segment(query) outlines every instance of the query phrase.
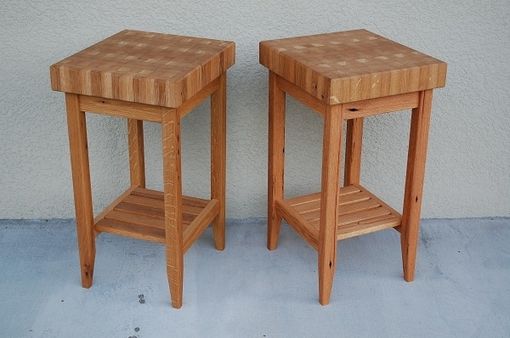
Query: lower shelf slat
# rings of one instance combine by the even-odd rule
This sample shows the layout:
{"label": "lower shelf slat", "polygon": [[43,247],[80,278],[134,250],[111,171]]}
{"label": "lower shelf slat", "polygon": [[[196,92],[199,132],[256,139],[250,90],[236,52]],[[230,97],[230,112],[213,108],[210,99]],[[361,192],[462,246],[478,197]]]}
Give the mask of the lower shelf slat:
{"label": "lower shelf slat", "polygon": [[[163,193],[158,191],[141,188],[131,188],[117,200],[95,221],[95,229],[99,232],[105,232],[139,239],[165,243],[164,197]],[[182,219],[183,241],[185,245],[185,249],[189,248],[194,240],[204,231],[207,226],[218,213],[219,208],[217,200],[208,200],[192,197],[182,196]]]}
{"label": "lower shelf slat", "polygon": [[[340,188],[338,207],[338,218],[336,228],[336,232],[337,240],[340,240],[365,234],[381,230],[400,226],[401,222],[401,216],[393,209],[366,189],[358,185],[348,185],[350,186]],[[281,201],[277,201],[277,209],[282,217],[297,230],[297,232],[307,240],[312,246],[316,247],[318,242],[320,219],[320,192]]]}
{"label": "lower shelf slat", "polygon": [[144,240],[155,241],[153,242],[164,243],[165,241],[165,232],[164,228],[156,228],[137,225],[133,224],[134,223],[120,221],[113,219],[107,218],[109,219],[102,219],[96,223],[96,230],[100,232],[105,232],[127,237],[129,237]]}

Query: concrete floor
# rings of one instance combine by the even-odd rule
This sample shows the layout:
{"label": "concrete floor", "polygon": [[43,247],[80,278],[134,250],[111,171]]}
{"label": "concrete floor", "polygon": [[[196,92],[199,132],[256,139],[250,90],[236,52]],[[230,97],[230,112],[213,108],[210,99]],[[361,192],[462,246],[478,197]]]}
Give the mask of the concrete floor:
{"label": "concrete floor", "polygon": [[185,266],[184,307],[180,310],[170,309],[163,246],[104,234],[98,237],[94,287],[88,290],[80,288],[74,221],[66,220],[34,221],[0,221],[0,337],[283,337],[445,337],[510,337],[510,218],[491,219],[423,220],[419,257],[415,283],[405,283],[402,278],[399,239],[395,231],[389,230],[340,242],[338,264],[331,304],[322,308],[317,301],[316,253],[287,226],[283,226],[279,249],[270,253],[265,247],[265,224],[254,222],[228,225],[228,247],[223,253],[213,250],[210,230],[186,254]]}

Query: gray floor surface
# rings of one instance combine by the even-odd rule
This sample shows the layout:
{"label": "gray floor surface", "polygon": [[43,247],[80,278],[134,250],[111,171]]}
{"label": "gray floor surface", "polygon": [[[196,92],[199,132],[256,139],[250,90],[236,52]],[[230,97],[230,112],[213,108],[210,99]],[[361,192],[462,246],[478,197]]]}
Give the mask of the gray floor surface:
{"label": "gray floor surface", "polygon": [[180,311],[170,308],[163,246],[105,234],[98,236],[94,286],[88,290],[80,287],[74,222],[70,220],[28,221],[0,221],[0,337],[246,337],[510,337],[510,218],[488,219],[423,220],[416,280],[411,284],[402,280],[399,238],[395,231],[389,230],[343,241],[339,245],[336,276],[330,305],[322,308],[317,301],[316,253],[287,226],[283,226],[279,249],[270,253],[265,247],[265,225],[260,222],[228,225],[228,247],[222,253],[214,250],[209,229],[188,252],[185,258],[184,305]]}

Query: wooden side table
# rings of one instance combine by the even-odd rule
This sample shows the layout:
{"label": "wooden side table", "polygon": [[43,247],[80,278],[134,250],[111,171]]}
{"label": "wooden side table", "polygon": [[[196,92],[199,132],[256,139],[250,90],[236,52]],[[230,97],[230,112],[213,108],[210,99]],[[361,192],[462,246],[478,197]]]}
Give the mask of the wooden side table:
{"label": "wooden side table", "polygon": [[[268,202],[268,249],[276,249],[281,219],[285,219],[319,254],[319,302],[324,305],[329,303],[335,269],[337,241],[393,227],[400,232],[404,274],[405,281],[413,281],[414,275],[427,144],[433,88],[445,86],[446,63],[365,30],[340,32],[260,42],[260,63],[269,69],[269,171]],[[402,216],[388,205],[360,185],[360,177],[363,119],[368,116],[412,108],[412,113],[404,203]],[[287,93],[324,116],[324,127],[321,192],[289,199],[284,197],[285,103]],[[339,168],[343,120],[347,120],[346,151],[344,186],[339,188]]]}
{"label": "wooden side table", "polygon": [[[183,272],[183,254],[212,222],[215,246],[219,250],[223,250],[225,242],[226,92],[226,70],[235,63],[235,44],[231,42],[129,30],[124,30],[51,66],[51,84],[53,90],[65,92],[80,261],[82,285],[87,288],[92,285],[95,256],[95,235],[104,232],[166,244],[167,270],[173,308],[179,308],[182,304]],[[88,154],[85,111],[127,118],[128,124],[129,158],[131,186],[109,206],[94,218],[93,213]],[[207,200],[182,195],[181,172],[180,120],[195,107],[211,95],[211,198]],[[143,120],[162,123],[163,167],[164,192],[147,189],[145,183]]]}

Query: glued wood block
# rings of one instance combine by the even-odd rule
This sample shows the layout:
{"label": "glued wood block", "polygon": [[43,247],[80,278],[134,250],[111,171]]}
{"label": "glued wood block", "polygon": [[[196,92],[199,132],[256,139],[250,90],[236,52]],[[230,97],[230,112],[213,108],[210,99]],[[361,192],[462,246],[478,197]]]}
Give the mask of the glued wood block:
{"label": "glued wood block", "polygon": [[445,86],[447,64],[444,62],[363,29],[349,31],[262,41],[259,47],[260,63],[276,74],[299,87],[325,103],[331,105],[431,89]]}
{"label": "glued wood block", "polygon": [[52,90],[58,91],[152,105],[177,108],[185,101],[191,98],[228,69],[235,61],[235,44],[232,42],[193,37],[156,33],[131,30],[124,30],[52,65],[50,69]]}

